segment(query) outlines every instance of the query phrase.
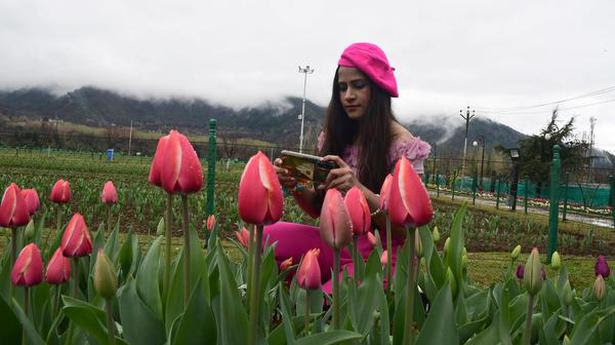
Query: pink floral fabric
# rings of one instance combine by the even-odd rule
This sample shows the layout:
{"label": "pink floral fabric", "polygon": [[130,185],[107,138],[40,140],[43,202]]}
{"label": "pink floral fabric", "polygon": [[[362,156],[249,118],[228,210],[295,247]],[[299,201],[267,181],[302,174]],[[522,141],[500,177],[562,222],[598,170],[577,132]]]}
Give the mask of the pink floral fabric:
{"label": "pink floral fabric", "polygon": [[[426,142],[420,139],[420,137],[414,137],[395,140],[391,145],[389,152],[388,159],[389,166],[393,166],[396,161],[401,157],[404,156],[409,159],[417,173],[422,174],[424,173],[424,160],[428,158],[432,147]],[[341,157],[354,171],[356,175],[358,171],[358,157],[359,153],[358,147],[354,146],[349,146]],[[317,144],[320,151],[324,144],[325,137],[323,132],[321,131],[319,135]]]}

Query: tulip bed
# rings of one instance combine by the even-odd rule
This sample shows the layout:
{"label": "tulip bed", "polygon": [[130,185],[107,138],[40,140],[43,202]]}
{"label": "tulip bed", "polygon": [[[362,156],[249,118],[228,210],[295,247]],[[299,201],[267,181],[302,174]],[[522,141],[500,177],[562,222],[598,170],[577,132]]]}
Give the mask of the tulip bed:
{"label": "tulip bed", "polygon": [[[131,231],[120,241],[120,229],[126,227],[120,218],[110,230],[101,217],[87,216],[91,204],[73,201],[70,208],[86,214],[85,218],[75,214],[64,229],[66,217],[62,212],[35,213],[35,222],[17,231],[13,241],[21,252],[13,266],[10,250],[4,250],[0,263],[0,339],[6,343],[55,344],[409,344],[600,344],[615,342],[615,285],[604,257],[597,259],[595,286],[582,290],[571,285],[567,268],[554,255],[551,274],[545,275],[537,247],[532,251],[524,265],[517,266],[519,250],[513,251],[509,265],[499,282],[487,288],[479,287],[468,276],[467,236],[470,232],[467,206],[463,205],[440,221],[439,231],[430,224],[409,230],[408,242],[398,250],[396,268],[387,285],[382,283],[387,274],[385,256],[379,240],[366,261],[355,257],[355,272],[361,272],[359,279],[345,274],[334,286],[332,295],[323,293],[312,278],[309,260],[279,267],[274,258],[272,245],[260,249],[260,227],[248,226],[252,233],[232,250],[221,240],[221,232],[228,231],[228,222],[210,223],[206,250],[201,244],[197,230],[203,229],[202,220],[190,215],[198,198],[187,195],[197,187],[168,184],[162,171],[158,177],[150,175],[150,182],[173,194],[175,188],[183,188],[182,201],[166,203],[164,194],[158,193],[160,207],[156,214],[143,202],[149,221],[156,224],[158,236],[141,251],[138,233]],[[225,209],[217,213],[257,224],[278,220],[283,211],[270,200],[253,200],[254,181],[272,181],[266,177],[253,175],[270,169],[268,159],[257,156],[257,165],[266,166],[243,175],[255,179],[245,183],[246,194],[233,203],[235,210]],[[327,231],[343,217],[346,199],[328,193],[324,204],[343,208],[338,211],[326,207],[321,231]],[[185,243],[177,251],[170,251],[166,245],[176,224],[181,224]],[[70,274],[62,275],[65,263],[56,264],[52,257],[60,249],[71,258]],[[391,213],[391,220],[397,223],[416,221],[416,214],[398,210]],[[322,236],[332,246],[347,246],[349,241],[334,231]],[[58,214],[54,237],[44,236],[47,214]],[[397,191],[399,175],[396,170],[389,194],[391,203],[404,195]],[[262,216],[242,204],[249,200],[251,205],[267,205]],[[427,194],[410,181],[412,194],[420,199]],[[431,212],[424,199],[411,212]],[[171,224],[161,221],[165,209],[174,210],[165,217],[182,220]],[[102,178],[95,197],[98,204],[103,182],[110,178]],[[58,269],[60,275],[52,281],[47,276]],[[67,211],[67,206],[55,206],[53,211]],[[73,194],[80,193],[79,186],[72,183]],[[44,272],[41,265],[46,266],[47,282],[42,282]],[[87,230],[94,223],[100,223],[96,231]],[[157,188],[143,183],[143,191]]]}

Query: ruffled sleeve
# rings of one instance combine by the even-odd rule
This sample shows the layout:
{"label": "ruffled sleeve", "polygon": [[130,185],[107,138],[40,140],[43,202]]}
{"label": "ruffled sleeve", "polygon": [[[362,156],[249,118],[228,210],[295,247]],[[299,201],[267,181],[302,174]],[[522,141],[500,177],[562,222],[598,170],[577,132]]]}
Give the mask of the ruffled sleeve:
{"label": "ruffled sleeve", "polygon": [[325,135],[324,131],[321,131],[318,136],[317,141],[317,148],[318,152],[322,152],[322,147],[323,149],[325,139]]}
{"label": "ruffled sleeve", "polygon": [[392,145],[390,156],[391,164],[397,161],[400,157],[404,156],[409,159],[417,173],[422,174],[424,173],[424,160],[428,158],[432,147],[426,142],[420,139],[420,137],[414,137],[412,138],[399,140]]}

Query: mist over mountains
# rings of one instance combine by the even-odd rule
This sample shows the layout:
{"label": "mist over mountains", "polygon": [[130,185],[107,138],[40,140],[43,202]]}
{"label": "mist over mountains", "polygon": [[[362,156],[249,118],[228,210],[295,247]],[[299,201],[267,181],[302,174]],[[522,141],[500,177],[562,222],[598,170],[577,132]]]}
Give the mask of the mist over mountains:
{"label": "mist over mountains", "polygon": [[[219,105],[200,99],[140,99],[93,87],[83,87],[61,95],[55,95],[48,90],[36,88],[7,91],[0,91],[0,114],[5,120],[26,119],[34,121],[42,121],[53,119],[96,127],[122,126],[128,127],[132,119],[134,127],[144,130],[154,130],[165,131],[174,127],[189,134],[207,134],[209,118],[216,118],[219,135],[223,136],[259,139],[281,145],[298,145],[301,121],[297,118],[301,111],[301,99],[289,96],[278,102],[269,102],[249,107],[237,109]],[[460,117],[416,115],[413,120],[401,122],[414,134],[436,146],[439,153],[457,154],[462,151],[464,140],[464,121]],[[468,137],[468,146],[482,134],[488,147],[499,145],[513,148],[525,135],[505,125],[486,118],[477,117],[471,121]],[[305,148],[313,145],[322,125],[325,109],[307,100],[305,122]]]}

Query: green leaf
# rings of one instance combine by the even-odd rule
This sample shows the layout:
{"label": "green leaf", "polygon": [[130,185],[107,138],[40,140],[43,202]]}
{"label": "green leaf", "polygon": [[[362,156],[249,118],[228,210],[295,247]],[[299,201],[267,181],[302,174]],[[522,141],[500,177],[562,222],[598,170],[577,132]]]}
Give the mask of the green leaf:
{"label": "green leaf", "polygon": [[220,323],[221,333],[219,336],[222,344],[245,344],[247,341],[247,332],[243,331],[248,329],[248,316],[241,302],[241,298],[234,279],[231,273],[228,260],[221,247],[218,245],[218,265],[220,273]]}
{"label": "green leaf", "polygon": [[[14,314],[21,323],[21,325],[25,328],[25,332],[28,342],[37,345],[43,345],[45,344],[43,340],[37,331],[35,327],[25,313],[17,301],[14,298],[12,301],[12,307],[15,313]],[[5,325],[3,323],[2,328],[5,328]],[[4,342],[5,340],[3,337],[2,341]]]}
{"label": "green leaf", "polygon": [[172,344],[182,345],[185,344],[216,344],[216,322],[211,308],[205,298],[202,281],[205,278],[200,278],[196,284],[189,301],[188,306],[183,316],[178,329],[172,340]]}
{"label": "green leaf", "polygon": [[[106,316],[104,311],[86,302],[67,296],[62,296],[64,303],[63,311],[72,322],[101,344],[108,344],[108,337],[106,325]],[[116,336],[116,343],[125,344],[125,342]]]}
{"label": "green leaf", "polygon": [[590,342],[593,336],[597,334],[596,330],[602,322],[608,318],[611,315],[615,313],[615,306],[612,306],[606,309],[596,309],[589,313],[584,316],[581,321],[577,323],[573,330],[571,341],[570,345],[579,345],[592,344]]}
{"label": "green leaf", "polygon": [[20,344],[21,342],[22,327],[17,317],[13,311],[5,301],[4,298],[0,297],[0,339],[2,339],[2,342],[8,344]]}
{"label": "green leaf", "polygon": [[335,330],[322,333],[314,334],[300,339],[296,341],[295,345],[324,345],[341,344],[339,343],[355,340],[362,339],[363,335],[357,333],[344,330]]}
{"label": "green leaf", "polygon": [[104,247],[104,252],[110,259],[113,263],[117,262],[119,251],[118,235],[119,229],[119,219],[114,229],[108,237]]}
{"label": "green leaf", "polygon": [[376,269],[372,267],[376,266],[380,266],[380,262],[376,255],[369,255],[367,266],[370,266],[369,274],[365,276],[363,281],[356,292],[356,296],[350,296],[349,306],[353,328],[361,334],[366,335],[371,331],[374,321],[374,313],[381,303],[381,298],[384,294],[382,284]]}
{"label": "green leaf", "polygon": [[137,268],[140,254],[140,251],[138,245],[138,238],[136,234],[130,232],[122,245],[120,249],[119,258],[120,270],[120,282],[126,281],[126,280],[129,275],[133,275]]}
{"label": "green leaf", "polygon": [[284,328],[283,329],[285,337],[285,341],[280,343],[280,332],[275,330],[271,332],[267,342],[270,344],[282,344],[295,345],[295,337],[294,324],[292,320],[290,309],[289,305],[288,296],[285,290],[282,282],[280,282],[278,286],[278,290],[280,301],[280,309],[282,316],[282,325],[279,326]]}
{"label": "green leaf", "polygon": [[164,237],[160,235],[152,244],[141,264],[141,266],[137,273],[136,280],[136,285],[139,296],[142,297],[143,301],[154,314],[158,320],[163,320],[162,301],[159,282],[160,264],[161,257],[160,254],[160,245]]}
{"label": "green leaf", "polygon": [[165,340],[164,326],[161,319],[148,307],[140,297],[137,292],[136,284],[134,279],[129,278],[126,284],[120,288],[118,292],[119,308],[125,338],[131,344],[139,345],[140,344],[146,345],[151,344],[163,344]]}
{"label": "green leaf", "polygon": [[455,213],[452,225],[451,226],[451,232],[448,250],[446,257],[447,264],[451,269],[458,284],[458,292],[463,292],[463,285],[462,257],[464,242],[464,235],[463,222],[467,208],[467,203],[464,202],[460,208]]}
{"label": "green leaf", "polygon": [[433,302],[432,307],[417,339],[416,345],[431,344],[459,344],[459,338],[456,327],[454,315],[454,308],[452,300],[452,296],[449,285],[445,284],[438,294]]}

